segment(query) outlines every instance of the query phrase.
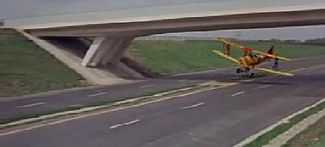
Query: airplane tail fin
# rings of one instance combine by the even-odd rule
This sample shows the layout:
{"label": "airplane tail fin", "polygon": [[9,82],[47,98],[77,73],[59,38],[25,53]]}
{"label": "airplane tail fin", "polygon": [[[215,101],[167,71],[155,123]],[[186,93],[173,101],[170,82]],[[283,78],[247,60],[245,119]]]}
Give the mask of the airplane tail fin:
{"label": "airplane tail fin", "polygon": [[268,54],[275,55],[275,52],[273,44],[271,47],[267,52]]}
{"label": "airplane tail fin", "polygon": [[[278,58],[274,58],[274,63],[272,67],[273,69],[277,69],[278,68],[279,60]],[[270,49],[269,49],[267,53],[272,55],[276,56],[275,50],[273,44]]]}

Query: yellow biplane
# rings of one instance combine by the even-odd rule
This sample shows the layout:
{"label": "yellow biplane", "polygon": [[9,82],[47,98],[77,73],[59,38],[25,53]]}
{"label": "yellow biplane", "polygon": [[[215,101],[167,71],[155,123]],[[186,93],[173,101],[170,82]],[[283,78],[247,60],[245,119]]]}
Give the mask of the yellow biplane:
{"label": "yellow biplane", "polygon": [[[285,72],[277,71],[279,60],[288,61],[290,61],[290,59],[285,57],[278,56],[275,51],[273,46],[266,52],[264,52],[251,48],[246,47],[237,43],[233,42],[223,38],[217,38],[217,40],[222,42],[224,47],[224,53],[220,51],[216,50],[213,50],[213,52],[222,57],[235,63],[239,65],[239,68],[236,69],[236,73],[248,73],[249,77],[253,77],[255,75],[254,73],[250,73],[251,70],[256,70],[278,75],[289,76],[294,76],[294,74]],[[238,59],[234,59],[236,58],[230,56],[230,53],[231,47],[237,48],[242,50],[244,52],[243,56]],[[273,69],[256,67],[256,66],[261,64],[262,63],[270,60],[274,60],[274,64],[273,64],[272,68]]]}

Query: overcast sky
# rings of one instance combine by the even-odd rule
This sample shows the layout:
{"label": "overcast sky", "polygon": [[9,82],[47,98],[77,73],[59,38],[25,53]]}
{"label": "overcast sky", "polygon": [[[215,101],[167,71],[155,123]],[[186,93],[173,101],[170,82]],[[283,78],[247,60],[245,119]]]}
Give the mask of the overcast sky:
{"label": "overcast sky", "polygon": [[293,40],[303,40],[321,38],[325,37],[325,26],[306,26],[304,27],[294,27],[280,28],[264,29],[260,29],[238,30],[233,30],[219,31],[199,32],[177,33],[165,34],[163,35],[172,36],[184,36],[203,37],[207,37],[211,38],[220,37],[229,37],[247,40],[263,40],[272,39]]}
{"label": "overcast sky", "polygon": [[[325,0],[0,0],[0,18],[6,18],[10,19],[17,18],[24,18],[53,15],[76,14],[98,11],[107,11],[107,12],[124,9],[130,9],[146,7],[171,6],[208,3],[212,5],[217,9],[223,9],[227,10],[230,9],[245,8],[272,7],[293,6],[298,5],[321,4],[325,4]],[[325,36],[325,27],[318,27],[320,26],[311,28],[309,27],[284,29],[272,29],[249,31],[222,31],[217,33],[213,32],[205,33],[189,33],[189,35],[207,35],[213,36],[219,33],[219,35],[226,35],[241,37],[241,38],[246,37],[250,39],[263,38],[271,38],[294,39],[301,39],[323,37]]]}

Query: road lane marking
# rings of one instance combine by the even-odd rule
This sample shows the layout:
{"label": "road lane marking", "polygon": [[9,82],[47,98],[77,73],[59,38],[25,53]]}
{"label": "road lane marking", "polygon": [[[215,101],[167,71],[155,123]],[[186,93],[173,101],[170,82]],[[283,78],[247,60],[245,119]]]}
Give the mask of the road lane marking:
{"label": "road lane marking", "polygon": [[72,105],[67,106],[69,107],[83,107],[85,105],[79,104],[76,104]]}
{"label": "road lane marking", "polygon": [[125,126],[127,126],[135,124],[141,121],[142,120],[137,119],[129,122],[118,124],[111,126],[110,125],[110,129],[113,129]]}
{"label": "road lane marking", "polygon": [[205,105],[205,103],[201,102],[190,106],[183,107],[180,109],[186,110],[187,109],[191,109],[199,107]]}
{"label": "road lane marking", "polygon": [[16,107],[18,108],[28,108],[38,106],[46,104],[43,102],[39,102],[37,103],[30,104],[19,106]]}
{"label": "road lane marking", "polygon": [[141,121],[138,119],[131,121],[123,124],[127,126],[128,125],[130,125],[134,124]]}
{"label": "road lane marking", "polygon": [[188,87],[186,88],[185,88],[177,90],[173,90],[165,92],[154,94],[153,97],[158,97],[162,96],[167,95],[174,92],[180,92],[189,90],[194,89],[192,87]]}
{"label": "road lane marking", "polygon": [[251,82],[255,80],[253,79],[248,79],[244,80],[240,80],[240,82]]}
{"label": "road lane marking", "polygon": [[108,94],[108,92],[101,92],[97,93],[88,95],[88,97],[94,97]]}
{"label": "road lane marking", "polygon": [[271,87],[273,85],[264,85],[257,87],[257,89],[263,89]]}
{"label": "road lane marking", "polygon": [[114,129],[120,127],[124,126],[122,125],[124,124],[116,124],[118,125],[114,125],[110,127],[110,129]]}
{"label": "road lane marking", "polygon": [[146,88],[150,88],[156,86],[152,84],[149,85],[146,85],[140,86],[141,89]]}
{"label": "road lane marking", "polygon": [[309,69],[307,68],[299,68],[297,69],[291,70],[291,72],[298,72],[303,71]]}
{"label": "road lane marking", "polygon": [[235,93],[231,95],[233,97],[238,96],[246,93],[244,92],[246,91],[242,91]]}

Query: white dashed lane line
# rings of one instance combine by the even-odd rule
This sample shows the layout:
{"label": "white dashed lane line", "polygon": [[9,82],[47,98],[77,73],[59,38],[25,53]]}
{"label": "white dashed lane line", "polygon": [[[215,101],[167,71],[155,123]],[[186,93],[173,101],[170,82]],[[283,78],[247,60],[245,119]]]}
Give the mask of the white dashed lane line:
{"label": "white dashed lane line", "polygon": [[96,93],[88,95],[88,97],[94,97],[108,94],[108,92],[98,92],[100,93]]}
{"label": "white dashed lane line", "polygon": [[141,90],[143,88],[151,88],[155,86],[156,85],[151,84],[153,85],[146,85],[140,86]]}
{"label": "white dashed lane line", "polygon": [[85,105],[79,104],[75,104],[73,105],[69,105],[69,107],[83,107]]}
{"label": "white dashed lane line", "polygon": [[257,89],[263,89],[271,87],[273,85],[264,85],[257,87]]}
{"label": "white dashed lane line", "polygon": [[142,120],[137,119],[135,120],[124,123],[114,125],[110,126],[110,129],[115,129],[121,127],[132,125],[137,123],[141,121]]}
{"label": "white dashed lane line", "polygon": [[235,93],[231,95],[233,97],[238,96],[246,93],[244,92],[246,91],[242,91]]}
{"label": "white dashed lane line", "polygon": [[183,110],[196,108],[202,106],[206,104],[202,102],[189,106],[184,107],[180,108]]}
{"label": "white dashed lane line", "polygon": [[114,129],[120,127],[124,126],[122,125],[124,124],[117,124],[109,127],[111,128],[109,129]]}
{"label": "white dashed lane line", "polygon": [[28,108],[38,106],[46,104],[43,102],[39,102],[37,103],[30,104],[19,106],[16,107],[18,108]]}
{"label": "white dashed lane line", "polygon": [[255,80],[253,79],[249,79],[245,80],[240,80],[240,82],[251,82]]}
{"label": "white dashed lane line", "polygon": [[128,125],[130,125],[134,124],[141,121],[138,119],[131,121],[123,124],[127,126]]}

